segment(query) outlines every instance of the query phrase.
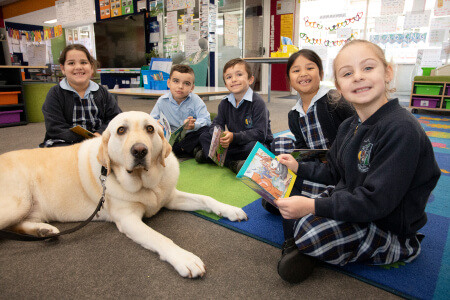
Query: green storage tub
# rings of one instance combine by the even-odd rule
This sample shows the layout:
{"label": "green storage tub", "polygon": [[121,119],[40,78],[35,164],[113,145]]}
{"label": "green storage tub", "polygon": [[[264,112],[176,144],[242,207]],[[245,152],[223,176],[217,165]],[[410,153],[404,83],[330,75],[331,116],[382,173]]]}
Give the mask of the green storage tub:
{"label": "green storage tub", "polygon": [[26,103],[26,111],[28,122],[36,123],[40,122],[44,122],[44,117],[41,110],[43,104],[46,98],[46,96],[51,87],[57,84],[55,83],[24,83],[23,86],[25,105]]}
{"label": "green storage tub", "polygon": [[445,103],[445,107],[446,109],[450,109],[450,98],[446,98],[444,99]]}
{"label": "green storage tub", "polygon": [[424,95],[440,95],[443,85],[423,84],[417,84],[416,82],[415,87],[415,94]]}

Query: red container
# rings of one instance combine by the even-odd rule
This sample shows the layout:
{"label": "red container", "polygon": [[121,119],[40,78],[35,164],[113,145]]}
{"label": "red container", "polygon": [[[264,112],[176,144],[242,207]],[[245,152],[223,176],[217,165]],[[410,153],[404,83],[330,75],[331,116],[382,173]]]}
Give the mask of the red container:
{"label": "red container", "polygon": [[1,111],[0,114],[0,124],[6,124],[11,123],[20,122],[20,113],[24,111],[22,110],[16,110],[12,111]]}
{"label": "red container", "polygon": [[416,107],[435,108],[437,108],[440,98],[432,98],[418,97],[414,97],[412,98],[413,102],[413,106]]}
{"label": "red container", "polygon": [[12,91],[8,92],[0,92],[0,105],[13,104],[18,104],[18,94],[20,94],[20,91]]}

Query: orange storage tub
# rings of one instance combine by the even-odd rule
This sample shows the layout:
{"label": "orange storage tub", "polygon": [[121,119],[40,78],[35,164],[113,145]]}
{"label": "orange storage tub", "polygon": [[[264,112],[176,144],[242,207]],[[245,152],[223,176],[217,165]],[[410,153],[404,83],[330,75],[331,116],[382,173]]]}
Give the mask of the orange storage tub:
{"label": "orange storage tub", "polygon": [[13,104],[18,104],[18,95],[22,92],[18,91],[12,91],[8,92],[0,92],[0,105]]}

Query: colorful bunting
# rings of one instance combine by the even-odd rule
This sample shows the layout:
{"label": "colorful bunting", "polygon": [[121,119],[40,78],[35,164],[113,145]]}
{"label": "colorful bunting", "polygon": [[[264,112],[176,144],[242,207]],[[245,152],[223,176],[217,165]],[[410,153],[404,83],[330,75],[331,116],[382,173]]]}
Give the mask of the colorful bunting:
{"label": "colorful bunting", "polygon": [[320,29],[324,29],[329,31],[333,31],[340,28],[344,27],[350,24],[361,20],[363,15],[363,12],[358,12],[356,16],[351,18],[348,18],[343,21],[331,26],[325,26],[316,22],[311,22],[309,21],[309,17],[305,17],[304,19],[305,23],[305,27],[308,27]]}
{"label": "colorful bunting", "polygon": [[300,33],[300,39],[304,40],[305,42],[310,44],[313,45],[322,45],[327,47],[340,46],[344,45],[345,43],[354,39],[357,34],[356,32],[355,32],[351,34],[349,38],[340,40],[332,40],[317,38],[311,38],[305,33]]}

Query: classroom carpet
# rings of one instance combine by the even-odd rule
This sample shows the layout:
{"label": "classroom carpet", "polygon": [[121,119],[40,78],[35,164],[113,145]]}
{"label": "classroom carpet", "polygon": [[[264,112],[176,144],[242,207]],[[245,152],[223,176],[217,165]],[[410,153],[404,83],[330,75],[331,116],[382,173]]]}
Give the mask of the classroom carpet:
{"label": "classroom carpet", "polygon": [[[431,195],[426,208],[429,222],[419,231],[426,236],[422,242],[422,251],[416,260],[410,263],[398,263],[382,266],[372,266],[361,264],[353,264],[343,267],[332,266],[327,264],[323,265],[405,298],[434,299],[447,299],[450,294],[450,197],[448,196],[450,184],[450,118],[415,115],[429,137],[432,143],[437,161],[442,173],[438,183]],[[214,214],[201,211],[193,212],[198,216],[274,246],[280,248],[284,240],[281,222],[281,217],[270,214],[262,208],[260,196],[254,192],[236,178],[234,173],[226,168],[221,168],[212,164],[197,164],[195,160],[191,159],[180,163],[181,172],[178,184],[178,189],[188,192],[208,195],[222,202],[240,207],[247,213],[249,220],[242,222],[231,222]],[[293,136],[288,130],[276,134],[276,136]]]}

